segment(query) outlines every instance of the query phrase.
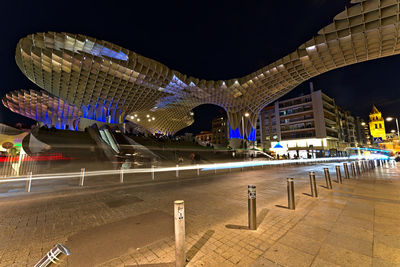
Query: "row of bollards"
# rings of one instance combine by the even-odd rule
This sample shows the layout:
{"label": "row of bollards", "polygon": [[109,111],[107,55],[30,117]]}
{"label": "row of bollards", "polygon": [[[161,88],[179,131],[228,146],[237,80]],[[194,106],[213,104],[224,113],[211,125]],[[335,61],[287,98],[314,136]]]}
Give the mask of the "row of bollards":
{"label": "row of bollards", "polygon": [[[355,178],[363,172],[366,172],[373,169],[378,166],[382,166],[385,164],[389,164],[389,160],[360,160],[362,161],[351,162],[350,165],[351,173],[351,177],[349,170],[349,163],[343,163],[343,167],[345,175],[345,179]],[[293,210],[295,209],[294,192],[294,178],[287,178],[288,208]],[[310,196],[314,197],[318,197],[315,175],[315,171],[309,172],[311,193]],[[327,189],[330,190],[332,189],[332,183],[330,174],[328,168],[324,168],[324,175]],[[341,184],[343,183],[340,165],[335,166],[337,183]]]}
{"label": "row of bollards", "polygon": [[[180,267],[184,267],[187,261],[186,257],[185,240],[185,217],[184,200],[178,200],[174,202],[174,218],[175,240],[175,248],[176,266]],[[43,267],[61,263],[65,258],[71,254],[67,247],[57,243],[34,267]],[[248,185],[248,229],[253,230],[257,230],[256,203],[256,185]],[[350,163],[352,176],[355,177],[363,172],[370,170],[379,166],[383,167],[384,165],[389,166],[389,162],[377,160],[373,161],[366,161],[362,161]],[[295,210],[294,178],[287,178],[288,209]],[[315,172],[311,171],[309,174],[310,178],[311,197],[318,197],[317,187],[316,183]],[[328,168],[324,168],[324,173],[327,189],[332,189],[332,184],[330,174]],[[29,178],[26,182],[26,192],[30,192],[32,179],[32,172],[29,172]],[[79,183],[80,187],[84,185],[85,169],[82,168]],[[340,168],[340,166],[336,166],[337,182],[342,183]],[[348,164],[344,163],[343,165],[346,179],[350,179]],[[124,172],[121,168],[120,177],[120,182],[124,183]]]}
{"label": "row of bollards", "polygon": [[[185,266],[187,260],[185,252],[185,235],[184,202],[185,201],[179,200],[174,202],[175,241],[175,246],[176,266],[181,267]],[[383,166],[383,163],[378,161],[369,161],[363,160],[350,163],[351,177],[350,174],[348,163],[343,163],[345,179],[355,178],[362,173],[374,168],[380,164]],[[248,185],[248,230],[257,230],[256,201],[256,185]],[[288,209],[295,210],[294,178],[287,178]],[[315,172],[313,170],[309,173],[311,196],[317,198],[318,196]],[[324,175],[327,189],[332,191],[332,183],[330,174],[328,168],[324,168]],[[340,165],[335,166],[337,179],[337,183],[341,184],[343,183]]]}

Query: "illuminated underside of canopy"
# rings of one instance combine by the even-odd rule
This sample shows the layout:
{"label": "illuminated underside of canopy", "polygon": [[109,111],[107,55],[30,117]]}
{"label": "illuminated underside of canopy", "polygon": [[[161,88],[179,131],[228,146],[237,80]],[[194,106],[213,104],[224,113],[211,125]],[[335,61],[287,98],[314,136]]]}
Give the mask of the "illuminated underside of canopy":
{"label": "illuminated underside of canopy", "polygon": [[47,93],[42,91],[39,92],[34,90],[17,90],[7,94],[2,101],[4,106],[5,106],[14,112],[40,122],[48,126],[53,126],[59,129],[65,129],[68,124],[68,129],[77,129],[80,117],[82,116],[81,110],[65,101],[57,97],[51,96]]}
{"label": "illuminated underside of canopy", "polygon": [[321,29],[315,37],[301,45],[292,53],[257,71],[241,78],[222,81],[208,81],[186,76],[160,63],[108,42],[95,39],[88,36],[54,32],[33,34],[21,39],[17,45],[16,54],[17,65],[28,78],[43,89],[79,108],[85,118],[114,123],[119,123],[125,119],[132,120],[153,132],[173,133],[191,124],[193,120],[190,112],[196,106],[207,103],[219,105],[227,111],[231,128],[231,138],[240,137],[242,133],[241,120],[243,114],[248,111],[251,115],[244,120],[246,135],[252,139],[259,111],[268,104],[274,101],[308,79],[333,69],[373,59],[399,54],[399,0],[352,0],[353,5],[335,17],[333,23]]}

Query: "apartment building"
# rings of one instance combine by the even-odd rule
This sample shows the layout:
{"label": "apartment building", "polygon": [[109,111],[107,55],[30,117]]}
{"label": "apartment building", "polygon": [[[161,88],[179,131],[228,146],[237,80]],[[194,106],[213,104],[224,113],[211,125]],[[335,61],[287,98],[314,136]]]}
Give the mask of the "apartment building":
{"label": "apartment building", "polygon": [[219,117],[212,120],[212,143],[218,145],[225,145],[228,139],[228,123],[226,117]]}
{"label": "apartment building", "polygon": [[355,119],[356,120],[355,124],[357,147],[366,146],[370,146],[371,144],[370,140],[369,129],[367,124],[364,120],[357,116]]}
{"label": "apartment building", "polygon": [[320,91],[313,91],[309,94],[282,101],[275,102],[274,105],[265,107],[260,113],[257,128],[257,144],[264,148],[274,150],[275,147],[280,148],[275,152],[293,157],[314,157],[336,155],[344,154],[347,147],[353,147],[358,144],[356,136],[355,124],[356,122],[349,112],[345,111],[336,105],[334,100]]}

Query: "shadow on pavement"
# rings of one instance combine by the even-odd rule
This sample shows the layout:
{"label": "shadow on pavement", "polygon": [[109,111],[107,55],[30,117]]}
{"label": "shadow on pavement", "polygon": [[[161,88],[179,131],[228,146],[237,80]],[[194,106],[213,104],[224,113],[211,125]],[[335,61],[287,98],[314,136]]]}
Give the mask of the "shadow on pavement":
{"label": "shadow on pavement", "polygon": [[229,229],[243,230],[247,230],[249,229],[248,226],[238,225],[236,225],[228,224],[224,226]]}
{"label": "shadow on pavement", "polygon": [[167,263],[162,263],[152,264],[130,265],[125,265],[125,267],[171,267],[175,266],[175,262],[169,262]]}
{"label": "shadow on pavement", "polygon": [[288,206],[276,205],[275,206],[279,208],[289,209],[289,207]]}
{"label": "shadow on pavement", "polygon": [[200,239],[187,251],[186,256],[188,260],[186,261],[189,261],[195,257],[195,256],[198,252],[207,242],[215,232],[214,230],[207,230]]}
{"label": "shadow on pavement", "polygon": [[[265,208],[264,207],[257,215],[257,229],[259,226],[263,221],[268,213],[269,210]],[[249,227],[246,225],[247,226],[239,225],[228,224],[224,226],[229,229],[242,230],[249,230]]]}
{"label": "shadow on pavement", "polygon": [[258,213],[257,218],[257,228],[259,227],[265,218],[268,213],[269,210],[265,208],[263,209]]}

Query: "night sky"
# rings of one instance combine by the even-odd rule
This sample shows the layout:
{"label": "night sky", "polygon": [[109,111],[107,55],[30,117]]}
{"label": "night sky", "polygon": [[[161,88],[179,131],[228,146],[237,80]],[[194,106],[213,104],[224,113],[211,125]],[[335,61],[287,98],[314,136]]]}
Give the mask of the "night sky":
{"label": "night sky", "polygon": [[[214,80],[229,79],[246,75],[292,52],[300,45],[316,34],[318,30],[332,22],[333,17],[344,9],[349,1],[340,0],[242,1],[233,0],[221,1],[78,1],[7,1],[2,7],[0,37],[1,98],[6,92],[17,89],[40,89],[23,75],[16,65],[14,57],[16,45],[19,39],[31,33],[52,31],[78,33],[109,41],[165,64],[170,68],[195,77]],[[367,117],[374,103],[386,116],[400,116],[398,105],[400,104],[398,75],[399,55],[350,66],[329,72],[312,79],[316,90],[320,89],[336,100],[337,104],[351,111],[354,116]],[[195,125],[190,128],[196,132],[210,127],[210,120],[220,114],[218,106],[203,105],[195,109]],[[1,104],[0,112],[0,121],[10,124],[21,122],[31,125],[32,121],[11,112]],[[293,90],[292,94],[308,91],[308,81]]]}

